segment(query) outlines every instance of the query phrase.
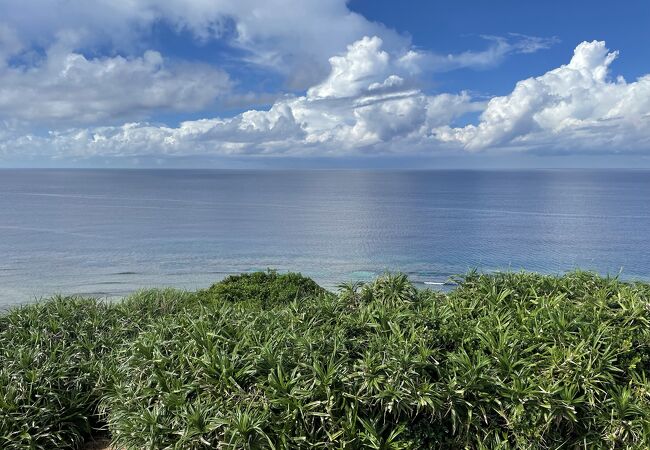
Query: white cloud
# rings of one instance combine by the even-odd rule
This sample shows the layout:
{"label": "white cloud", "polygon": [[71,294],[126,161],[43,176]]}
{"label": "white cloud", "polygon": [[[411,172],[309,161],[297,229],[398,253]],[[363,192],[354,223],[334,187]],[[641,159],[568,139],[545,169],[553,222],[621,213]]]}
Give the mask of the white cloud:
{"label": "white cloud", "polygon": [[163,23],[175,29],[188,31],[200,40],[220,39],[234,48],[244,51],[243,60],[283,74],[292,88],[304,89],[318,82],[329,70],[328,58],[344,51],[349,44],[367,36],[379,36],[387,52],[402,53],[402,68],[411,71],[444,71],[464,67],[483,68],[495,66],[508,55],[515,53],[528,53],[547,48],[557,41],[553,38],[547,39],[513,34],[507,37],[484,36],[491,43],[486,50],[443,55],[432,52],[411,50],[411,38],[383,25],[369,20],[348,8],[346,0],[164,0],[67,0],[52,7],[52,0],[0,0],[0,58],[2,54],[2,26],[12,25],[15,40],[21,43],[20,48],[34,46],[46,47],[62,33],[74,33],[83,37],[83,45],[88,48],[108,45],[119,53],[140,52],[147,50],[138,46],[155,25]]}
{"label": "white cloud", "polygon": [[63,38],[48,48],[45,54],[33,62],[17,65],[0,64],[0,119],[7,118],[32,122],[60,122],[89,123],[136,117],[146,117],[153,111],[167,110],[180,111],[196,110],[213,103],[216,97],[230,90],[232,83],[225,72],[204,64],[170,63],[155,51],[146,51],[139,57],[87,57],[70,49],[68,40]]}
{"label": "white cloud", "polygon": [[[91,156],[95,155],[184,154],[245,154],[249,153],[270,154],[344,154],[363,148],[393,143],[401,139],[429,139],[430,130],[441,123],[447,123],[468,112],[482,108],[482,103],[473,103],[466,93],[458,95],[446,94],[431,97],[414,88],[403,78],[393,73],[400,70],[398,57],[382,49],[382,39],[365,37],[349,46],[345,54],[330,59],[331,74],[321,83],[312,87],[304,96],[285,98],[276,102],[268,111],[251,110],[230,118],[218,118],[183,122],[177,127],[161,127],[144,123],[131,123],[117,127],[103,127],[56,132],[41,141],[41,145],[57,155]],[[5,149],[20,147],[17,145],[5,144]]]}
{"label": "white cloud", "polygon": [[450,54],[444,55],[433,52],[410,50],[400,57],[399,64],[404,68],[416,73],[424,70],[428,72],[444,72],[462,68],[485,69],[494,67],[500,63],[508,56],[512,54],[528,54],[549,48],[558,42],[558,38],[543,38],[511,33],[508,37],[498,36],[481,36],[490,43],[487,48],[481,51],[466,51],[456,54]]}
{"label": "white cloud", "polygon": [[[4,139],[0,134],[0,153],[12,153],[46,149],[55,157],[85,158],[99,156],[112,157],[218,155],[341,155],[383,153],[429,154],[433,152],[513,150],[555,151],[565,149],[597,151],[627,150],[641,151],[650,149],[650,74],[630,83],[621,78],[611,79],[608,69],[618,54],[609,52],[603,42],[585,42],[578,46],[570,62],[541,76],[520,81],[510,95],[492,98],[489,102],[475,101],[468,93],[428,95],[417,88],[416,80],[403,65],[404,52],[387,50],[379,37],[365,37],[349,45],[346,52],[330,59],[330,74],[320,83],[313,86],[302,96],[289,96],[276,101],[269,110],[251,110],[230,118],[217,118],[183,122],[175,128],[147,123],[131,123],[120,126],[97,127],[54,132],[47,136],[23,136],[6,126]],[[453,125],[467,113],[481,113],[478,123],[460,127]]]}
{"label": "white cloud", "polygon": [[23,50],[23,44],[17,35],[14,29],[5,24],[0,23],[0,69],[6,66],[8,58],[18,53]]}
{"label": "white cloud", "polygon": [[[198,111],[212,104],[217,96],[223,105],[244,100],[252,93],[229,92],[233,85],[224,71],[209,65],[168,60],[145,46],[153,27],[163,23],[179,31],[187,31],[200,41],[218,39],[238,50],[245,63],[253,63],[283,74],[291,87],[302,89],[314,84],[327,74],[328,58],[344,50],[348,44],[368,34],[378,34],[393,48],[409,47],[409,39],[348,9],[345,0],[246,0],[171,0],[162,2],[151,0],[66,0],[53,6],[51,0],[0,0],[0,119],[10,117],[40,124],[60,121],[75,125],[113,123],[117,120],[148,118],[165,111]],[[266,95],[256,92],[252,102]]]}
{"label": "white cloud", "polygon": [[478,125],[471,125],[461,128],[443,128],[437,133],[442,140],[461,144],[466,149],[475,151],[493,147],[507,147],[563,149],[610,149],[614,147],[621,149],[648,149],[650,100],[650,74],[628,84],[621,76],[615,80],[609,80],[609,69],[618,52],[609,52],[604,42],[594,41],[578,44],[570,62],[541,76],[520,81],[510,95],[491,99],[481,117]]}
{"label": "white cloud", "polygon": [[[219,68],[211,65],[170,60],[146,45],[154,27],[165,24],[175,30],[187,32],[199,41],[219,40],[237,51],[236,63],[253,64],[281,74],[289,87],[303,91],[308,87],[308,99],[356,97],[364,90],[376,95],[407,90],[416,73],[465,67],[485,67],[496,64],[509,53],[534,51],[550,45],[548,40],[523,36],[490,39],[492,43],[485,51],[442,56],[434,53],[413,50],[409,37],[367,19],[349,9],[346,0],[166,0],[68,0],[52,4],[51,0],[0,0],[0,119],[22,120],[38,126],[83,126],[115,124],[128,120],[154,120],[166,111],[202,111],[216,102],[229,108],[262,103],[269,95],[258,92],[240,92],[251,87],[241,87]],[[346,114],[345,121],[364,120],[365,113]],[[319,132],[319,136],[332,135],[328,132]]]}
{"label": "white cloud", "polygon": [[370,88],[375,89],[382,85],[375,83],[370,86],[366,80],[380,78],[386,75],[389,68],[389,54],[381,49],[383,41],[377,36],[371,38],[367,36],[347,47],[347,54],[340,56],[334,56],[329,59],[331,68],[329,76],[322,82],[308,90],[308,97],[313,98],[331,98],[355,96]]}
{"label": "white cloud", "polygon": [[304,88],[318,81],[327,71],[329,57],[344,50],[347,45],[367,35],[378,35],[393,49],[409,47],[410,43],[408,38],[378,23],[374,23],[348,9],[346,0],[222,0],[216,1],[194,0],[92,0],[66,0],[53,6],[51,0],[0,0],[0,23],[10,24],[23,44],[45,46],[63,32],[73,32],[84,36],[84,46],[91,47],[108,44],[121,52],[146,50],[137,46],[156,24],[164,23],[175,29],[189,31],[199,40],[221,39],[236,48],[245,52],[244,58],[248,61],[285,74],[293,87]]}

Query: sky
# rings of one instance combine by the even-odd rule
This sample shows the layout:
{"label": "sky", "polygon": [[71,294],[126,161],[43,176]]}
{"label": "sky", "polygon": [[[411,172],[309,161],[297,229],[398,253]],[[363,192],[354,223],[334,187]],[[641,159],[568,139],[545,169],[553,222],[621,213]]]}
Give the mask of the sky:
{"label": "sky", "polygon": [[457,1],[453,2],[365,0],[75,0],[0,0],[0,167],[323,168],[364,168],[650,167],[650,3],[646,0],[606,1]]}

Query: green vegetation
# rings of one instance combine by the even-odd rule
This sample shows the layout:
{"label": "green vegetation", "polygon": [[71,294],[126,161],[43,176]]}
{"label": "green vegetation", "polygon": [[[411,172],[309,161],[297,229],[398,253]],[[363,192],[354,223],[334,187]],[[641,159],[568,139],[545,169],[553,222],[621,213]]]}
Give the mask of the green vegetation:
{"label": "green vegetation", "polygon": [[198,293],[202,300],[211,300],[231,302],[237,302],[246,301],[256,303],[264,309],[274,306],[287,304],[292,301],[323,294],[327,292],[312,280],[295,273],[280,275],[273,271],[267,271],[231,276],[205,290]]}
{"label": "green vegetation", "polygon": [[97,404],[111,382],[118,363],[117,351],[122,345],[132,341],[153,322],[179,314],[188,304],[194,301],[194,295],[172,290],[153,290],[135,294],[121,303],[109,304],[91,299],[57,297],[45,302],[21,307],[0,318],[0,449],[33,449],[74,448],[102,422],[97,414]]}
{"label": "green vegetation", "polygon": [[0,448],[75,448],[98,427],[107,428],[117,449],[288,448],[491,448],[650,448],[650,284],[630,283],[581,272],[555,277],[526,273],[487,275],[471,273],[460,279],[458,287],[448,294],[414,289],[404,275],[386,275],[367,285],[345,284],[334,294],[326,292],[310,280],[295,274],[281,275],[271,272],[231,277],[203,291],[184,293],[172,290],[140,292],[115,305],[87,299],[56,298],[40,304],[21,307],[0,318]]}

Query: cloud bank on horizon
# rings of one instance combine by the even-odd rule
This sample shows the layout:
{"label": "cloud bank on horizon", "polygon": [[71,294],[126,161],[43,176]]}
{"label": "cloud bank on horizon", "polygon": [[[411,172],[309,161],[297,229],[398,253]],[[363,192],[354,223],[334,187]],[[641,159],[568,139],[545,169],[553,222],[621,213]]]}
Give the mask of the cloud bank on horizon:
{"label": "cloud bank on horizon", "polygon": [[[416,47],[408,37],[349,10],[344,0],[320,1],[275,0],[263,2],[251,0],[205,2],[197,0],[151,1],[68,1],[52,12],[44,0],[20,2],[0,0],[5,15],[0,18],[0,163],[17,159],[76,161],[94,157],[113,158],[256,155],[283,156],[435,155],[474,152],[492,153],[511,152],[647,152],[650,148],[650,74],[629,83],[610,69],[619,53],[609,50],[603,41],[581,42],[564,65],[518,82],[509,94],[487,98],[471,91],[430,93],[425,82],[440,73],[465,68],[486,70],[519,53],[534,53],[552,47],[557,39],[510,34],[504,37],[486,36],[487,48],[443,55]],[[200,61],[169,56],[147,46],[152,27],[163,25],[197,43],[221,42],[238,65],[272,74],[284,80],[269,108],[253,108],[233,115],[209,114],[217,105],[256,96],[220,60]],[[170,114],[192,113],[202,118],[169,123]]]}

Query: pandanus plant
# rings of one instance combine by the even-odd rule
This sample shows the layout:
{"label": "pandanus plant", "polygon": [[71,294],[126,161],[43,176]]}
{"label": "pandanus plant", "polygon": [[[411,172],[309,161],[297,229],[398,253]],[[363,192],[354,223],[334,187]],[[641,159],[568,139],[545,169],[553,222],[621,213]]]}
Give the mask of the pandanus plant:
{"label": "pandanus plant", "polygon": [[172,449],[246,448],[255,449],[347,448],[406,449],[431,448],[456,449],[650,448],[650,286],[578,272],[556,277],[525,273],[483,274],[471,272],[449,293],[416,290],[404,274],[387,274],[370,283],[340,285],[338,295],[327,292],[305,277],[267,273],[235,277],[200,292],[146,291],[114,304],[90,299],[59,298],[14,310],[0,318],[0,449],[78,448],[91,433],[109,433],[115,449]]}

